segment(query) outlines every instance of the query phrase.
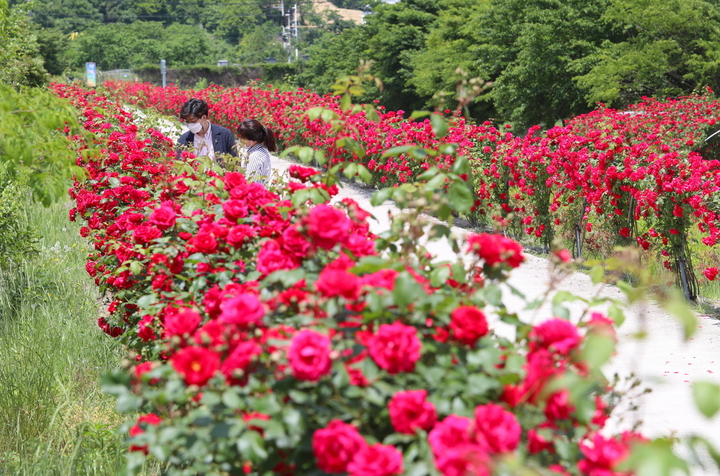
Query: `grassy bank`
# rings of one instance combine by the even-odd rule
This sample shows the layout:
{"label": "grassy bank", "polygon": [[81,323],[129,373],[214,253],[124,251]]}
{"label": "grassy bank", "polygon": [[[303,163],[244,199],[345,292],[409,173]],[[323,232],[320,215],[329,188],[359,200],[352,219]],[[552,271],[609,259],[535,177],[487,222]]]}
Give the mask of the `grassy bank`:
{"label": "grassy bank", "polygon": [[120,420],[114,409],[114,400],[102,393],[98,382],[101,374],[119,364],[123,349],[96,326],[100,310],[96,286],[83,269],[88,245],[78,234],[77,226],[67,220],[68,206],[58,204],[46,209],[25,197],[18,197],[25,202],[24,217],[40,237],[38,255],[0,270],[0,474],[34,475],[114,475],[122,472],[124,465],[124,446],[114,430]]}

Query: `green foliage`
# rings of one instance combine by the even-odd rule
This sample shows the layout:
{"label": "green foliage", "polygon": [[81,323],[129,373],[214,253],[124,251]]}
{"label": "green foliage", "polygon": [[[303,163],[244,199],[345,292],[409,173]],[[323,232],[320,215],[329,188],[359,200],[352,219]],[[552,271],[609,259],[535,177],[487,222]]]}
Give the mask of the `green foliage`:
{"label": "green foliage", "polygon": [[689,93],[699,86],[709,85],[715,89],[719,88],[720,56],[720,9],[716,2],[700,0],[671,0],[660,2],[648,0],[611,0],[609,7],[602,17],[604,23],[623,27],[623,37],[614,40],[610,37],[590,59],[596,63],[587,73],[576,78],[579,85],[588,90],[587,99],[590,104],[600,101],[616,107],[635,102],[643,96],[674,96]]}
{"label": "green foliage", "polygon": [[378,7],[376,12],[368,18],[365,28],[368,32],[367,49],[368,58],[375,63],[371,72],[380,78],[386,87],[380,97],[382,104],[393,110],[401,109],[410,110],[421,108],[424,101],[407,84],[413,74],[411,63],[412,56],[425,46],[425,38],[430,28],[435,24],[440,7],[440,0],[406,0],[396,4],[390,4]]}
{"label": "green foliage", "polygon": [[287,53],[285,49],[277,39],[281,33],[281,28],[271,23],[267,23],[262,25],[258,25],[248,30],[240,42],[232,58],[244,64],[249,64],[264,63],[266,57],[274,57],[279,62],[287,62]]}
{"label": "green foliage", "polygon": [[603,41],[615,37],[613,26],[599,22],[608,0],[511,0],[507,1],[494,1],[486,14],[481,16],[479,26],[484,35],[483,42],[475,48],[481,73],[484,78],[493,81],[493,87],[487,95],[503,118],[512,121],[525,128],[535,124],[545,124],[549,129],[559,119],[586,112],[587,108],[584,93],[573,80],[574,76],[586,72],[588,67],[585,57],[596,52]]}
{"label": "green foliage", "polygon": [[78,130],[77,119],[77,112],[65,101],[58,98],[47,90],[23,89],[18,92],[8,86],[0,85],[0,172],[12,180],[22,174],[34,196],[46,205],[65,194],[69,179],[76,175],[81,176],[82,170],[75,163],[76,153],[62,131],[66,124],[74,130]]}
{"label": "green foliage", "polygon": [[180,24],[175,24],[165,27],[160,23],[139,21],[129,24],[115,23],[103,25],[87,30],[70,42],[70,48],[65,55],[69,64],[73,68],[84,68],[85,62],[95,62],[99,70],[125,69],[140,66],[147,63],[158,63],[164,58],[169,66],[186,65],[208,63],[212,64],[229,52],[223,42],[218,42],[211,34]]}
{"label": "green foliage", "polygon": [[7,0],[0,0],[0,66],[0,84],[8,84],[14,87],[43,85],[47,81],[42,59],[39,55],[39,50],[36,38],[31,30],[27,17],[27,12],[21,7],[15,7],[9,10]]}
{"label": "green foliage", "polygon": [[18,261],[33,254],[36,250],[37,237],[22,220],[22,201],[17,199],[26,191],[16,182],[0,175],[0,269],[17,264]]}

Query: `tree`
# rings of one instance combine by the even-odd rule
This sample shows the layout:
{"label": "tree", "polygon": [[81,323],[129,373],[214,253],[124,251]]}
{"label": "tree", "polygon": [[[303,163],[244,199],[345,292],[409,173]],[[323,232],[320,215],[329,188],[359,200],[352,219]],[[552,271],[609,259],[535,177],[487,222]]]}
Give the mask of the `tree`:
{"label": "tree", "polygon": [[589,103],[604,102],[615,107],[635,102],[644,96],[660,96],[665,97],[686,94],[701,86],[710,86],[717,90],[720,86],[720,9],[716,1],[692,0],[667,0],[660,2],[649,0],[611,0],[611,4],[602,17],[604,22],[621,26],[623,37],[606,41],[590,59],[594,66],[584,74],[577,75],[576,80],[579,85],[587,90],[586,98]]}
{"label": "tree", "polygon": [[382,80],[385,88],[380,98],[382,103],[390,109],[421,109],[425,102],[408,83],[412,76],[411,60],[414,53],[424,48],[428,31],[436,21],[441,0],[405,0],[399,3],[378,6],[377,11],[367,18],[367,54],[374,64],[371,72]]}
{"label": "tree", "polygon": [[9,9],[6,0],[0,0],[0,52],[0,84],[7,84],[17,88],[24,86],[36,86],[45,84],[47,80],[47,74],[43,67],[43,61],[40,55],[36,38],[31,29],[26,13],[20,5]]}
{"label": "tree", "polygon": [[[458,68],[471,77],[479,77],[480,73],[475,55],[473,51],[474,45],[481,43],[480,31],[476,27],[479,17],[488,7],[491,0],[441,0],[437,22],[428,34],[424,48],[411,55],[409,63],[413,72],[407,83],[414,88],[417,95],[427,102],[423,107],[456,107],[456,82],[463,77]],[[487,103],[475,101],[471,108],[472,116],[478,118],[492,115]]]}
{"label": "tree", "polygon": [[281,31],[279,26],[268,23],[257,26],[244,35],[237,48],[236,58],[242,63],[247,64],[260,63],[265,62],[265,58],[270,57],[275,57],[279,62],[287,61],[287,53],[280,40]]}
{"label": "tree", "polygon": [[[363,28],[350,28],[339,34],[327,33],[319,40],[312,45],[306,50],[309,55],[309,59],[299,77],[301,84],[305,87],[321,94],[332,92],[332,86],[339,77],[356,73],[361,61],[369,58],[363,47],[367,41],[367,31]],[[376,97],[378,91],[373,89],[369,97]]]}
{"label": "tree", "polygon": [[484,42],[473,48],[483,77],[494,82],[487,95],[503,118],[515,122],[519,129],[542,123],[547,127],[553,127],[555,121],[588,111],[585,93],[572,78],[585,73],[593,66],[589,58],[598,51],[603,41],[617,37],[619,32],[610,24],[600,21],[610,0],[493,0],[491,7],[480,17],[479,28]]}

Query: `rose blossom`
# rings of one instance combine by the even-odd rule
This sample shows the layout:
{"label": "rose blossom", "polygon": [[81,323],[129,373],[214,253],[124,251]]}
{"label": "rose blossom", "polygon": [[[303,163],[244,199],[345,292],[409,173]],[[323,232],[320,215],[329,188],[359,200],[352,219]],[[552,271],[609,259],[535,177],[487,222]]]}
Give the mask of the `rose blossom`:
{"label": "rose blossom", "polygon": [[326,268],[320,274],[318,279],[315,283],[315,287],[322,296],[330,298],[336,296],[340,296],[353,301],[359,297],[361,282],[357,276],[344,270],[332,269]]}
{"label": "rose blossom", "polygon": [[167,337],[180,336],[191,333],[198,327],[202,319],[198,312],[188,309],[178,309],[168,313],[165,317],[164,321]]}
{"label": "rose blossom", "polygon": [[518,267],[525,259],[523,254],[521,245],[515,241],[501,235],[491,234],[475,234],[468,237],[468,251],[473,252],[486,262],[490,266],[500,263],[504,263],[513,268]]}
{"label": "rose blossom", "polygon": [[214,352],[203,348],[195,347],[188,347],[181,350],[170,359],[175,370],[183,376],[186,384],[204,386],[220,367],[220,357]]}
{"label": "rose blossom", "polygon": [[269,240],[264,243],[257,256],[257,262],[256,269],[265,276],[275,271],[293,269],[298,267],[298,264],[280,248],[279,244],[274,240]]}
{"label": "rose blossom", "polygon": [[330,373],[332,362],[330,358],[330,339],[326,336],[310,330],[304,330],[293,336],[288,354],[288,357],[292,371],[294,377],[300,380],[316,381],[326,374]]}
{"label": "rose blossom", "polygon": [[401,452],[393,446],[387,445],[378,444],[368,445],[361,448],[354,456],[347,468],[350,476],[388,476],[403,474],[403,458]]}
{"label": "rose blossom", "polygon": [[312,440],[312,447],[318,468],[328,473],[342,473],[347,472],[347,467],[357,453],[368,444],[365,441],[354,426],[343,422],[340,420],[335,419],[330,421],[326,427],[315,431]]}
{"label": "rose blossom", "polygon": [[161,230],[153,226],[142,225],[135,228],[133,232],[133,237],[135,242],[141,244],[146,244],[162,236]]}
{"label": "rose blossom", "polygon": [[152,224],[156,226],[161,230],[167,230],[175,225],[177,216],[175,212],[171,207],[163,205],[153,211],[148,220]]}
{"label": "rose blossom", "polygon": [[230,229],[226,237],[227,243],[234,247],[240,247],[242,244],[256,236],[255,232],[251,226],[247,225],[236,225]]}
{"label": "rose blossom", "polygon": [[311,247],[305,236],[298,231],[296,226],[287,227],[282,234],[282,245],[283,249],[296,258],[306,258]]}
{"label": "rose blossom", "polygon": [[453,338],[465,345],[474,346],[479,339],[488,333],[488,324],[484,313],[479,309],[473,306],[462,306],[455,309],[452,313],[450,327]]}
{"label": "rose blossom", "polygon": [[443,476],[490,476],[487,468],[490,462],[487,454],[484,450],[483,446],[471,443],[465,443],[448,449],[436,459],[436,466]]}
{"label": "rose blossom", "polygon": [[217,242],[213,235],[209,233],[205,232],[198,232],[193,238],[189,240],[189,244],[193,247],[195,251],[208,254],[213,253],[217,251]]}
{"label": "rose blossom", "polygon": [[531,342],[531,350],[538,348],[544,348],[554,350],[565,356],[580,344],[582,338],[579,334],[576,326],[570,322],[566,320],[558,318],[553,318],[535,327],[530,334]]}
{"label": "rose blossom", "polygon": [[390,325],[386,324],[380,325],[376,333],[369,339],[368,346],[370,355],[377,365],[392,374],[414,371],[415,363],[420,359],[421,344],[414,327],[405,325],[398,321]]}
{"label": "rose blossom", "polygon": [[[223,361],[220,369],[230,385],[241,385],[245,383],[247,377],[245,373],[250,365],[254,357],[262,353],[261,347],[254,341],[246,341],[237,345],[230,355]],[[237,374],[242,373],[238,378]]]}
{"label": "rose blossom", "polygon": [[307,230],[308,235],[314,240],[315,244],[321,248],[329,250],[337,244],[345,242],[349,235],[352,227],[352,223],[344,212],[334,207],[327,205],[318,205],[311,210],[309,215],[306,220]]}
{"label": "rose blossom", "polygon": [[717,276],[719,272],[718,268],[716,267],[709,267],[704,270],[704,274],[707,279],[711,281],[714,281]]}
{"label": "rose blossom", "polygon": [[242,202],[238,200],[232,200],[232,199],[223,203],[222,207],[225,217],[232,221],[232,222],[236,222],[238,218],[243,218],[248,216],[248,207]]}
{"label": "rose blossom", "polygon": [[245,292],[225,301],[220,305],[221,311],[220,320],[227,324],[234,324],[245,327],[251,324],[256,324],[261,321],[265,314],[265,309],[262,303],[256,295],[252,293]]}
{"label": "rose blossom", "polygon": [[435,423],[437,415],[434,405],[426,400],[427,394],[427,390],[399,391],[390,400],[388,407],[391,422],[396,432],[407,434],[414,434],[416,429],[430,430]]}
{"label": "rose blossom", "polygon": [[476,407],[474,423],[475,437],[476,441],[487,444],[489,453],[502,453],[513,451],[518,445],[521,433],[521,428],[514,414],[505,410],[501,406],[492,403]]}
{"label": "rose blossom", "polygon": [[471,422],[472,421],[468,418],[450,414],[441,422],[436,424],[428,436],[429,444],[434,455],[437,458],[451,448],[471,442],[469,431]]}

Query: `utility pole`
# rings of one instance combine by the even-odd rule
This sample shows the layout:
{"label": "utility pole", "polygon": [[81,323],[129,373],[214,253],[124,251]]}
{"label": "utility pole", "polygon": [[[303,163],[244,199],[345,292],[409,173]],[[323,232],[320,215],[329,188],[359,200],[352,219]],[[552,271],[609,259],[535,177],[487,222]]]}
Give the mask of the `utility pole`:
{"label": "utility pole", "polygon": [[299,61],[299,53],[298,49],[299,37],[298,12],[298,6],[295,2],[294,9],[294,16],[293,18],[294,22],[295,44],[295,58],[296,62]]}

